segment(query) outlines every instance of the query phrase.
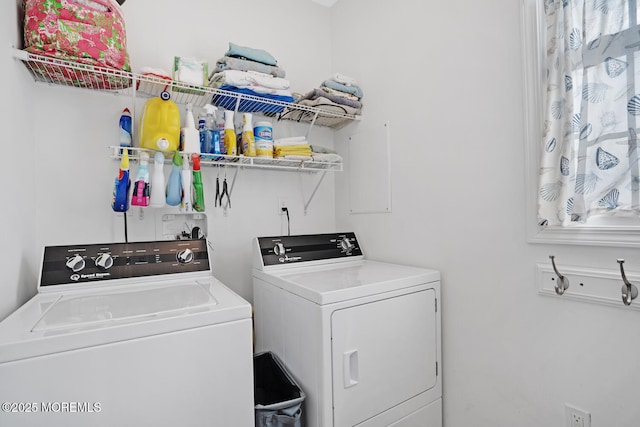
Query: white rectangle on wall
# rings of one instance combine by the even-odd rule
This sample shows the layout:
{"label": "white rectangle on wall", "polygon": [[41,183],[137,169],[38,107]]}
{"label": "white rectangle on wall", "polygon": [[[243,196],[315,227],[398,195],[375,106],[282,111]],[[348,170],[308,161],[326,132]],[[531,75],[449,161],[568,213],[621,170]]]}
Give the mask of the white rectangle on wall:
{"label": "white rectangle on wall", "polygon": [[390,134],[389,123],[385,122],[370,129],[350,136],[348,142],[349,204],[349,213],[391,213],[390,147]]}

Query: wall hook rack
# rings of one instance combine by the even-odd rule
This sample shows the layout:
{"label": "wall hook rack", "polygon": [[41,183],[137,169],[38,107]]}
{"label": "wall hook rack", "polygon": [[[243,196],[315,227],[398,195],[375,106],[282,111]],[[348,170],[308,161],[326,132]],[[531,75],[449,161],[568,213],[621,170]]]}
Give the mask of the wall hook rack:
{"label": "wall hook rack", "polygon": [[560,273],[557,268],[555,262],[555,256],[553,255],[548,256],[550,257],[553,269],[558,279],[555,285],[555,292],[559,295],[563,295],[566,290],[569,286],[569,282],[568,278]]}
{"label": "wall hook rack", "polygon": [[625,305],[629,306],[632,302],[638,295],[638,290],[636,286],[629,282],[625,274],[623,265],[624,263],[624,259],[618,259],[617,261],[620,266],[620,270],[621,274],[624,284],[621,289],[622,293],[622,300]]}

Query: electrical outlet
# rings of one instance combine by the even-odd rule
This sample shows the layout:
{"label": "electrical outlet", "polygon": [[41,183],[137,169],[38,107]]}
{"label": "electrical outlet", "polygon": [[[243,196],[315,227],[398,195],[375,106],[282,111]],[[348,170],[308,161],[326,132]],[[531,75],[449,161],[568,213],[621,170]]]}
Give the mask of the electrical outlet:
{"label": "electrical outlet", "polygon": [[282,209],[288,209],[288,202],[286,197],[278,197],[278,212],[280,215],[284,215],[287,213]]}
{"label": "electrical outlet", "polygon": [[590,414],[585,411],[568,404],[565,404],[565,427],[591,427],[591,422]]}

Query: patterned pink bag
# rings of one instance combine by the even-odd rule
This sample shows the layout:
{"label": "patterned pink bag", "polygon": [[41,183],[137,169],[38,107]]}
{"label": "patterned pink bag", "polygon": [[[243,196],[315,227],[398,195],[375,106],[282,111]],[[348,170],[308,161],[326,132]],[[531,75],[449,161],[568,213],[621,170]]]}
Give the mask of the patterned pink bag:
{"label": "patterned pink bag", "polygon": [[104,67],[131,72],[126,45],[126,36],[124,20],[120,7],[115,0],[24,0],[24,35],[26,51],[32,53],[99,67]]}

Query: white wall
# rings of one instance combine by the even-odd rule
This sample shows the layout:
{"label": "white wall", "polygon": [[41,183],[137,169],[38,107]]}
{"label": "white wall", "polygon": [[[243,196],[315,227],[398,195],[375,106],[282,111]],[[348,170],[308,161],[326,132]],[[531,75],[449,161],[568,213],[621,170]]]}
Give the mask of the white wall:
{"label": "white wall", "polygon": [[[124,4],[133,66],[168,67],[174,54],[200,56],[212,62],[225,50],[228,40],[272,51],[300,92],[308,90],[335,71],[357,77],[365,92],[364,120],[338,132],[335,143],[344,155],[349,134],[371,129],[388,119],[392,134],[392,214],[348,215],[347,173],[335,174],[335,204],[332,176],[321,186],[308,215],[303,217],[297,176],[282,172],[240,171],[229,216],[210,212],[209,230],[215,245],[216,275],[250,300],[250,239],[256,235],[281,234],[282,222],[274,211],[278,195],[287,195],[292,205],[292,233],[325,231],[332,228],[356,230],[369,257],[442,270],[445,426],[538,427],[563,426],[563,406],[566,401],[593,413],[593,427],[632,427],[640,416],[636,387],[640,374],[635,365],[640,346],[637,312],[537,296],[534,281],[534,265],[554,253],[561,264],[609,268],[619,256],[627,259],[629,269],[640,262],[636,249],[530,245],[526,243],[523,162],[519,2],[509,0],[440,2],[341,0],[331,10],[299,0],[217,2],[191,1],[189,10],[175,10],[177,2],[131,0]],[[107,146],[115,143],[117,118],[128,99],[34,84],[5,47],[19,40],[13,3],[3,15],[4,67],[10,80],[6,100],[12,107],[2,121],[12,145],[36,149],[21,162],[17,150],[2,168],[5,187],[5,236],[1,252],[0,319],[34,292],[39,260],[32,257],[45,245],[121,239],[121,219],[111,212],[109,203],[117,162],[107,159]],[[318,138],[330,145],[331,133],[318,129]],[[210,196],[213,172],[205,172]]]}
{"label": "white wall", "polygon": [[3,89],[3,101],[5,106],[0,120],[3,131],[3,158],[0,176],[3,183],[4,201],[0,216],[4,225],[2,235],[2,249],[0,249],[0,268],[2,279],[0,287],[0,319],[12,311],[29,297],[33,290],[31,284],[36,282],[40,252],[33,243],[34,237],[34,221],[37,198],[35,194],[36,185],[32,155],[34,147],[32,105],[34,95],[29,84],[29,76],[25,75],[24,66],[13,59],[12,46],[18,45],[21,38],[18,18],[21,1],[9,2],[3,6],[5,11],[0,18],[0,39],[3,43],[0,58],[0,74],[6,79]]}
{"label": "white wall", "polygon": [[564,403],[570,403],[591,412],[593,427],[634,427],[640,415],[636,390],[640,374],[635,365],[640,347],[639,313],[626,310],[539,296],[534,282],[535,264],[549,262],[548,255],[554,253],[561,264],[617,269],[616,258],[627,258],[627,267],[640,269],[639,251],[628,249],[531,245],[526,242],[521,50],[520,37],[520,2],[512,0],[437,2],[348,0],[339,2],[332,8],[333,68],[357,78],[365,90],[363,121],[344,129],[336,138],[335,145],[346,154],[349,135],[378,128],[383,121],[389,121],[391,132],[392,214],[348,214],[348,173],[336,178],[337,228],[356,230],[368,257],[439,269],[442,273],[444,417],[446,427],[539,427],[564,426]]}

